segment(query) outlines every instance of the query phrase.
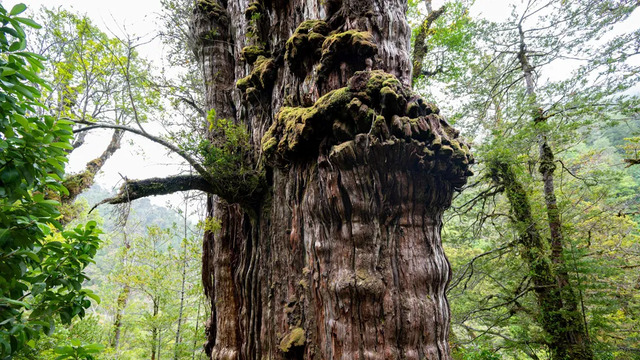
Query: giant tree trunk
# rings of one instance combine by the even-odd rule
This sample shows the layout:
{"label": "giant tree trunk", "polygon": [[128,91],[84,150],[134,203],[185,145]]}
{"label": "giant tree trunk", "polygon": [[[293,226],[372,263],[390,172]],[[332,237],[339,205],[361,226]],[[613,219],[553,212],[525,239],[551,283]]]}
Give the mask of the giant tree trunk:
{"label": "giant tree trunk", "polygon": [[[216,359],[450,359],[448,340],[449,308],[444,294],[451,272],[441,246],[442,212],[449,206],[453,191],[465,183],[471,158],[467,147],[434,107],[410,92],[409,29],[405,20],[405,0],[269,0],[249,4],[247,0],[200,0],[196,6],[192,27],[195,51],[205,71],[207,107],[216,109],[216,115],[247,125],[255,155],[251,160],[265,175],[267,190],[242,207],[211,197],[208,202],[209,214],[220,220],[221,229],[204,235],[203,278],[205,291],[211,300],[212,315],[207,327],[207,354]],[[211,133],[210,141],[219,142],[219,134]]]}

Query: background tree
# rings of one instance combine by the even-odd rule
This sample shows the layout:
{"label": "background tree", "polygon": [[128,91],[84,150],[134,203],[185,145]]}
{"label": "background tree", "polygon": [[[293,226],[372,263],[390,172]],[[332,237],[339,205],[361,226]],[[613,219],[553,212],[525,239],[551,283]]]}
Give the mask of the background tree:
{"label": "background tree", "polygon": [[[482,172],[470,193],[459,198],[454,207],[461,223],[451,228],[450,246],[459,272],[450,292],[458,299],[469,301],[454,307],[456,334],[466,340],[484,336],[492,348],[515,348],[516,353],[534,358],[545,353],[538,350],[549,348],[555,358],[590,358],[588,347],[595,347],[604,354],[603,343],[612,345],[616,342],[601,336],[602,293],[591,288],[601,286],[603,277],[592,277],[595,272],[620,279],[617,265],[589,250],[595,242],[617,240],[631,245],[635,236],[633,222],[617,217],[624,202],[615,200],[623,186],[612,186],[624,175],[612,169],[604,172],[603,167],[622,163],[619,157],[604,154],[603,149],[577,150],[576,144],[593,144],[614,122],[634,120],[637,97],[630,97],[627,91],[637,80],[638,72],[623,54],[633,55],[629,43],[621,41],[637,31],[632,31],[608,42],[604,41],[612,25],[623,21],[638,5],[632,2],[586,2],[563,4],[541,1],[531,1],[513,9],[512,20],[502,23],[479,22],[477,46],[467,64],[467,73],[449,86],[450,94],[462,94],[467,104],[456,104],[466,130],[477,136]],[[561,62],[575,66],[569,77],[544,77]],[[557,287],[556,306],[543,310],[548,304],[541,299],[540,289]],[[635,250],[610,253],[618,262],[633,263]],[[541,286],[536,268],[551,275],[548,286]],[[469,229],[475,229],[472,245],[462,240]],[[511,262],[497,274],[495,265],[507,259]],[[561,316],[562,321],[552,321],[545,326],[545,317]],[[516,262],[514,251],[518,251],[524,262]],[[525,258],[535,248],[535,257]],[[536,244],[522,239],[539,239]],[[600,234],[594,229],[610,229]],[[523,272],[532,276],[512,276]],[[558,325],[567,320],[566,328]]]}
{"label": "background tree", "polygon": [[[127,34],[121,38],[115,35],[109,35],[94,25],[89,18],[61,9],[53,9],[41,8],[39,15],[39,21],[48,25],[36,36],[37,41],[32,47],[33,51],[49,59],[43,75],[52,85],[51,91],[46,91],[44,104],[46,108],[51,110],[51,114],[85,124],[100,121],[118,125],[127,125],[134,124],[142,130],[142,123],[146,123],[150,114],[162,110],[158,91],[152,86],[151,65],[138,54],[136,40]],[[91,186],[96,176],[106,162],[120,147],[124,130],[115,129],[105,150],[96,158],[87,163],[84,171],[68,176],[64,182],[70,193],[60,199],[66,204],[72,204],[76,196]],[[85,144],[86,132],[79,132],[75,134],[71,152]],[[66,216],[71,218],[73,210]]]}

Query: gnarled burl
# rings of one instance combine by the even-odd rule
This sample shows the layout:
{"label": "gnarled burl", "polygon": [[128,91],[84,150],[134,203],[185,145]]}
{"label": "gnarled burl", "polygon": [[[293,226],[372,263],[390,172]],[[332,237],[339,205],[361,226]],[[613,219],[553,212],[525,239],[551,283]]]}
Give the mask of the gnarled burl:
{"label": "gnarled burl", "polygon": [[192,26],[194,50],[204,69],[208,105],[219,115],[247,125],[255,155],[250,161],[264,174],[266,187],[249,206],[232,205],[218,198],[209,198],[209,215],[221,220],[221,229],[204,237],[203,281],[212,306],[212,316],[208,324],[207,354],[214,359],[450,359],[448,342],[449,312],[445,291],[450,275],[450,266],[441,248],[442,213],[450,204],[452,193],[466,182],[472,160],[469,149],[435,107],[410,92],[411,64],[408,53],[410,30],[405,20],[406,2],[399,0],[277,0],[249,2],[245,0],[198,0]]}

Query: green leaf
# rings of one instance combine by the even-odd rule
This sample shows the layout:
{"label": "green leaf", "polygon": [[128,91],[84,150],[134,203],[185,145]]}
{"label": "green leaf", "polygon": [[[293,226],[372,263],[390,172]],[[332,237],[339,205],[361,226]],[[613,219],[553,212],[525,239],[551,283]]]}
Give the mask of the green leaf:
{"label": "green leaf", "polygon": [[64,142],[53,142],[55,143],[51,143],[51,147],[52,146],[60,148],[67,150],[73,150],[73,146],[68,143]]}
{"label": "green leaf", "polygon": [[19,51],[25,49],[26,45],[26,42],[22,39],[20,40],[15,42],[10,45],[9,50],[11,52]]}
{"label": "green leaf", "polygon": [[54,352],[58,354],[62,354],[73,355],[74,351],[72,347],[67,345],[68,346],[64,346],[55,348]]}
{"label": "green leaf", "polygon": [[17,72],[15,69],[7,67],[2,67],[2,76],[5,77],[15,74]]}
{"label": "green leaf", "polygon": [[18,15],[19,14],[23,12],[27,9],[27,6],[25,4],[21,3],[20,3],[12,7],[9,15],[12,16]]}
{"label": "green leaf", "polygon": [[26,25],[36,29],[40,29],[41,27],[41,25],[30,19],[21,17],[15,17],[14,19]]}
{"label": "green leaf", "polygon": [[12,305],[26,308],[27,309],[31,308],[30,307],[30,305],[28,303],[20,301],[7,298],[0,298],[0,303],[4,302],[9,304]]}
{"label": "green leaf", "polygon": [[17,113],[15,113],[14,116],[14,118],[22,127],[23,128],[28,132],[30,132],[31,126],[28,120],[23,116]]}
{"label": "green leaf", "polygon": [[46,162],[55,168],[61,171],[64,171],[64,167],[60,162],[53,158],[48,158],[47,157]]}
{"label": "green leaf", "polygon": [[41,261],[41,259],[34,253],[30,251],[26,251],[24,254],[31,259],[37,263],[40,263]]}
{"label": "green leaf", "polygon": [[101,300],[99,296],[97,295],[92,291],[88,289],[84,289],[83,292],[85,295],[96,301],[97,305],[101,303]]}
{"label": "green leaf", "polygon": [[34,283],[32,287],[32,293],[35,297],[36,296],[41,293],[46,289],[46,284],[44,283]]}
{"label": "green leaf", "polygon": [[101,344],[95,343],[94,344],[90,344],[83,346],[87,353],[98,353],[105,349],[105,346]]}
{"label": "green leaf", "polygon": [[3,244],[6,238],[8,238],[11,233],[10,229],[0,229],[0,244]]}

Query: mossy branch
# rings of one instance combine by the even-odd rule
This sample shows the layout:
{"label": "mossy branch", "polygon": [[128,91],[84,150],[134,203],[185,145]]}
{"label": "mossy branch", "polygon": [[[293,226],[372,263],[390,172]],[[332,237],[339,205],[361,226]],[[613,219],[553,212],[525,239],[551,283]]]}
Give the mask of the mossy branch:
{"label": "mossy branch", "polygon": [[217,193],[216,189],[204,177],[197,175],[179,175],[163,178],[152,178],[141,180],[126,180],[120,189],[117,195],[113,197],[105,199],[93,206],[92,210],[98,206],[104,204],[121,204],[130,202],[137,199],[151,196],[164,195],[182,191],[194,190],[198,190],[210,193]]}
{"label": "mossy branch", "polygon": [[[423,65],[424,59],[428,51],[426,40],[427,36],[432,25],[438,18],[444,14],[445,10],[445,6],[441,6],[438,10],[433,11],[429,11],[429,13],[421,25],[415,39],[413,55],[413,70],[412,81],[413,85],[421,76],[432,76],[437,74],[442,71],[441,67],[436,68],[436,70],[432,71],[423,70]],[[430,7],[430,2],[427,2],[429,9]]]}
{"label": "mossy branch", "polygon": [[630,167],[634,165],[639,165],[640,163],[640,159],[626,158],[625,157],[624,162],[627,163],[626,167]]}
{"label": "mossy branch", "polygon": [[105,199],[93,206],[92,210],[98,206],[104,204],[121,204],[130,202],[134,200],[146,197],[161,195],[165,195],[177,192],[193,190],[198,190],[218,196],[230,203],[236,203],[244,206],[251,207],[261,195],[264,189],[263,178],[257,173],[243,177],[233,174],[218,177],[212,180],[212,177],[206,178],[200,175],[179,175],[162,178],[152,178],[141,180],[126,180],[116,196]]}
{"label": "mossy branch", "polygon": [[85,167],[85,170],[79,173],[70,175],[65,178],[63,184],[67,189],[69,193],[68,195],[63,195],[60,201],[64,204],[69,204],[73,203],[78,195],[93,185],[96,176],[106,162],[116,151],[120,149],[122,139],[124,132],[123,130],[115,129],[110,142],[107,147],[100,156],[88,162]]}

